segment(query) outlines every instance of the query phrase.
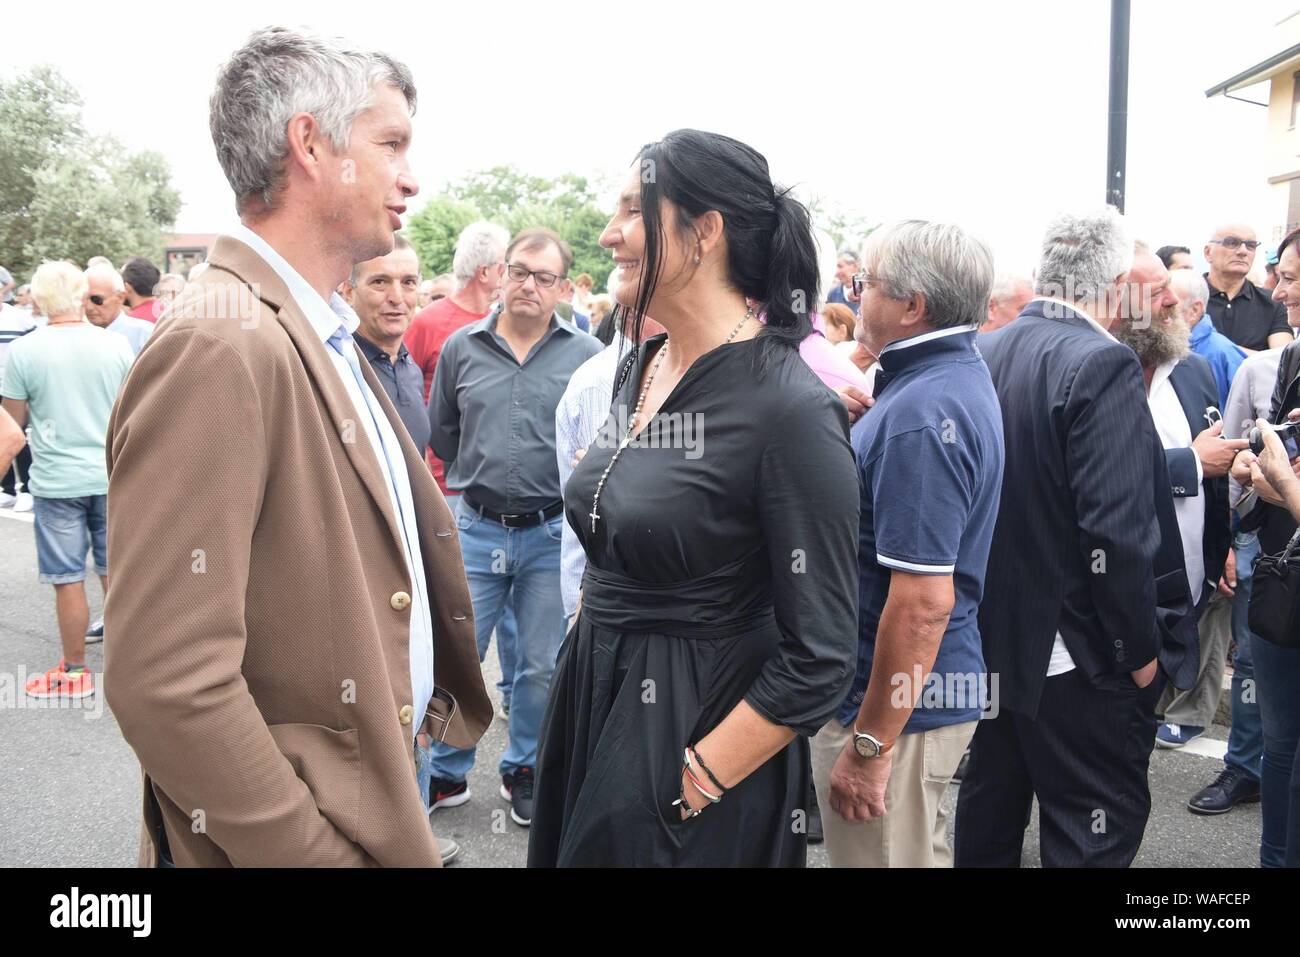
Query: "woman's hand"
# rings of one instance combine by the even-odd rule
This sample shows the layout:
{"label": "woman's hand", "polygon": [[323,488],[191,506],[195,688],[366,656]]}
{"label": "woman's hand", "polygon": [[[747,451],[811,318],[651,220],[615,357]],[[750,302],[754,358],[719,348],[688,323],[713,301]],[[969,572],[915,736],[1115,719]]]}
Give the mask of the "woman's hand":
{"label": "woman's hand", "polygon": [[1296,474],[1296,464],[1300,459],[1290,460],[1283,444],[1277,435],[1264,419],[1256,421],[1265,447],[1252,465],[1252,481],[1257,484],[1260,474],[1280,500],[1273,503],[1282,505],[1281,498],[1287,486],[1300,481]]}

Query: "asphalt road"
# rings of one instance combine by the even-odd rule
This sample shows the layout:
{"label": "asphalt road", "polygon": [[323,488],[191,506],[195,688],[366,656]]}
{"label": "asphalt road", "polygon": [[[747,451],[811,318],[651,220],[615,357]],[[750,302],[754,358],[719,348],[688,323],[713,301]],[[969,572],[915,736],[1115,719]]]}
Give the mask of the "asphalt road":
{"label": "asphalt road", "polygon": [[[25,518],[0,509],[0,866],[129,866],[135,863],[139,816],[139,766],[100,694],[72,709],[35,708],[22,692],[26,675],[53,667],[60,655],[51,588],[38,584],[32,525]],[[1136,865],[1148,867],[1257,867],[1260,829],[1259,804],[1249,805],[1222,816],[1205,819],[1185,810],[1186,798],[1213,778],[1220,768],[1221,743],[1202,740],[1190,746],[1203,753],[1156,751],[1150,764],[1153,810]],[[505,723],[497,719],[479,746],[479,759],[470,777],[472,799],[462,807],[434,811],[431,821],[435,833],[452,837],[462,847],[456,867],[518,867],[525,862],[527,831],[510,821],[507,802],[500,797],[497,762],[505,744]],[[1037,867],[1037,815],[1026,838],[1024,865]],[[491,689],[499,674],[493,649],[483,669]],[[87,664],[102,672],[102,645],[90,645]],[[103,605],[94,575],[88,586],[94,616]],[[824,849],[810,848],[809,866],[826,866]],[[1206,737],[1224,740],[1228,729],[1215,725]],[[952,810],[957,788],[950,785],[944,807]]]}

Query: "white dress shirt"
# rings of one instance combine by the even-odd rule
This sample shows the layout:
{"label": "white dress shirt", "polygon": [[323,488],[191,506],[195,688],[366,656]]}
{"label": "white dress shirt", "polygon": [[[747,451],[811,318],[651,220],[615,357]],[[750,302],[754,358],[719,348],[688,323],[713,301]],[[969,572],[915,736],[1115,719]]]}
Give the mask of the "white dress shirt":
{"label": "white dress shirt", "polygon": [[[1193,437],[1190,425],[1169,378],[1171,372],[1178,360],[1169,360],[1155,368],[1148,396],[1148,405],[1163,448],[1167,450],[1172,449],[1191,448]],[[1186,571],[1193,603],[1200,602],[1205,578],[1204,557],[1202,546],[1205,525],[1204,500],[1200,494],[1200,484],[1203,479],[1202,465],[1196,458],[1197,484],[1196,494],[1189,496],[1174,496],[1173,503],[1181,537]]]}
{"label": "white dress shirt", "polygon": [[[556,410],[556,451],[561,493],[573,471],[572,460],[577,451],[588,448],[610,415],[614,382],[619,362],[630,350],[630,342],[620,333],[604,350],[585,361],[573,374]],[[561,591],[565,617],[570,619],[576,613],[586,561],[585,551],[566,520],[562,527],[561,570]]]}
{"label": "white dress shirt", "polygon": [[343,347],[352,351],[359,367],[367,360],[357,354],[351,335],[359,326],[359,318],[337,293],[332,293],[328,304],[263,238],[240,223],[230,234],[256,251],[279,276],[321,340],[321,346],[345,388],[378,461],[403,540],[404,556],[412,585],[409,652],[414,718],[410,725],[413,740],[433,694],[433,646],[429,599],[410,480],[397,435],[368,385],[354,374],[347,358],[326,343],[342,324],[348,335]]}

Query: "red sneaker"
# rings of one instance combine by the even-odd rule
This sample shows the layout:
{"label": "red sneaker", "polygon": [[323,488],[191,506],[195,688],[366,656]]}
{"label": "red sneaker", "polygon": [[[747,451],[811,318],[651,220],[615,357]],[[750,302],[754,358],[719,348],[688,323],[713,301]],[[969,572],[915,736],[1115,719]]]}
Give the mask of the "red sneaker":
{"label": "red sneaker", "polygon": [[59,698],[80,699],[88,697],[95,693],[93,674],[88,670],[72,673],[65,672],[65,661],[61,660],[58,665],[41,675],[33,677],[26,682],[25,689],[27,695],[36,698]]}

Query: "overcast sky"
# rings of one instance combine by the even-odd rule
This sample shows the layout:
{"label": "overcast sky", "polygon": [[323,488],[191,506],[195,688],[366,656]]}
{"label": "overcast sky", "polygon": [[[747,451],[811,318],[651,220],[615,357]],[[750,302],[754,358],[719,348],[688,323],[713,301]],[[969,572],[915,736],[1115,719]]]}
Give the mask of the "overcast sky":
{"label": "overcast sky", "polygon": [[[905,4],[808,0],[779,5],[697,0],[615,4],[586,2],[355,3],[227,0],[221,4],[136,2],[77,9],[46,3],[10,4],[5,13],[5,76],[38,62],[53,62],[82,91],[88,127],[167,155],[184,202],[177,230],[216,233],[233,223],[233,203],[207,134],[207,101],[219,63],[254,29],[269,24],[306,25],[388,51],[412,67],[420,95],[411,159],[425,198],[465,172],[507,162],[546,177],[571,172],[619,181],[639,146],[677,127],[692,126],[737,136],[766,154],[776,179],[881,220],[916,217],[959,222],[992,242],[1002,269],[1029,272],[1045,221],[1055,210],[1100,204],[1105,194],[1109,5],[1105,0],[974,3],[918,0]],[[1199,249],[1217,220],[1244,217],[1268,240],[1273,227],[1264,163],[1265,109],[1204,94],[1205,89],[1276,52],[1272,25],[1300,5],[1300,0],[1137,0],[1133,4],[1127,205],[1138,234],[1156,246],[1173,241]]]}

